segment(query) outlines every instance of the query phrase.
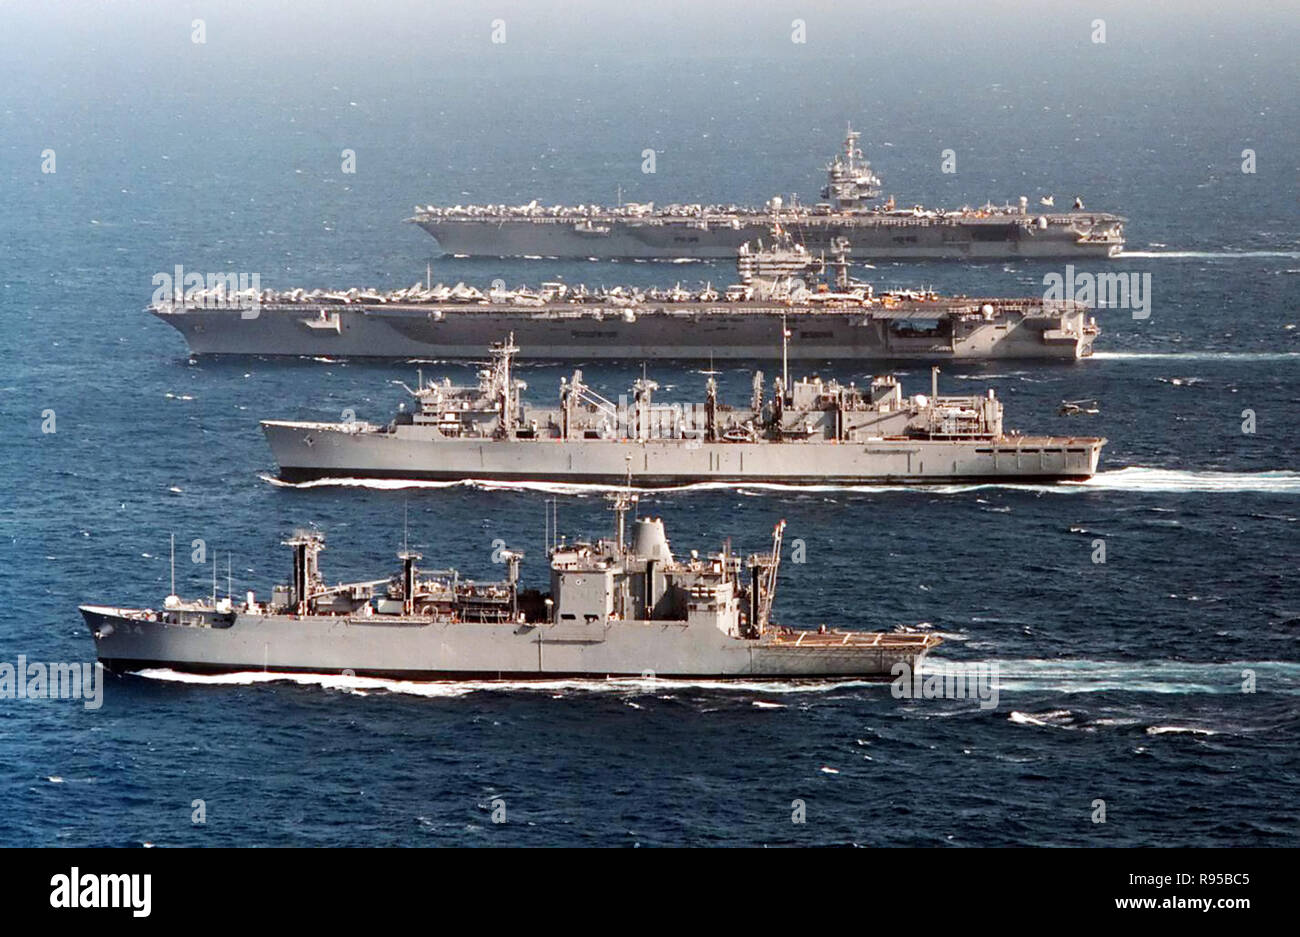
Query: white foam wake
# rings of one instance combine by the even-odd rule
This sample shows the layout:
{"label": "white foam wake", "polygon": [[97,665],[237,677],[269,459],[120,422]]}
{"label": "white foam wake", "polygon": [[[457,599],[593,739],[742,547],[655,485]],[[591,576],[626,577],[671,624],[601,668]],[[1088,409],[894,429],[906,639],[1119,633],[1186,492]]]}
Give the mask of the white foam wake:
{"label": "white foam wake", "polygon": [[[1036,692],[1071,694],[1116,691],[1162,694],[1238,694],[1251,674],[1257,686],[1273,693],[1300,695],[1300,663],[1285,661],[1241,661],[1218,663],[1193,663],[1154,661],[1056,660],[1041,659],[949,661],[932,652],[926,659],[924,674],[968,676],[972,668],[997,669],[999,693]],[[888,690],[888,683],[854,680],[672,680],[660,678],[609,678],[530,680],[405,681],[356,676],[255,671],[214,675],[191,674],[164,668],[138,670],[135,675],[153,680],[202,686],[247,686],[279,682],[339,691],[359,696],[390,693],[437,699],[457,698],[480,692],[543,694],[550,697],[584,694],[609,694],[629,696],[663,696],[682,691],[725,692],[771,696],[832,693],[852,689]]]}
{"label": "white foam wake", "polygon": [[[1151,492],[1251,492],[1300,494],[1300,473],[1283,470],[1249,473],[1180,470],[1136,466],[1100,472],[1087,481],[1038,484],[1007,481],[941,485],[799,485],[768,483],[728,483],[712,482],[648,489],[652,493],[691,493],[716,491],[747,492],[768,492],[777,494],[924,492],[932,494],[960,494],[994,488],[1057,493],[1075,493],[1100,490]],[[501,490],[536,491],[550,494],[583,495],[622,490],[622,486],[611,485],[482,480],[434,481],[353,478],[325,479],[293,483],[262,474],[262,479],[278,487],[305,489],[320,487],[349,487],[385,491],[421,488],[441,489],[459,486],[475,487],[486,491]]]}
{"label": "white foam wake", "polygon": [[1300,473],[1292,471],[1271,471],[1250,473],[1180,470],[1136,466],[1100,472],[1089,480],[1062,486],[1061,490],[1099,490],[1180,493],[1184,492],[1213,493],[1254,492],[1280,494],[1300,494]]}
{"label": "white foam wake", "polygon": [[1196,663],[1157,661],[1057,660],[1041,659],[993,660],[976,662],[948,661],[933,651],[925,660],[925,673],[961,676],[973,668],[997,668],[999,692],[1049,692],[1066,694],[1117,691],[1163,694],[1241,694],[1246,681],[1253,677],[1254,685],[1269,692],[1300,696],[1300,663],[1285,661],[1239,661],[1219,663]]}
{"label": "white foam wake", "polygon": [[138,676],[155,680],[204,686],[246,686],[276,682],[289,682],[302,686],[314,686],[364,696],[377,692],[399,693],[430,698],[455,698],[478,692],[515,692],[542,693],[552,696],[574,693],[606,693],[636,695],[658,695],[684,690],[727,691],[778,695],[800,693],[819,693],[880,684],[857,680],[826,681],[822,680],[672,680],[660,678],[603,678],[548,680],[522,680],[406,681],[346,675],[254,671],[209,675],[187,673],[165,668],[151,668],[133,672]]}
{"label": "white foam wake", "polygon": [[[261,479],[277,487],[304,489],[323,487],[350,487],[377,490],[400,490],[414,488],[442,489],[460,486],[477,488],[487,491],[510,490],[576,495],[601,494],[623,490],[625,486],[590,483],[563,483],[534,480],[515,481],[487,479],[465,479],[444,481],[409,479],[325,478],[301,482],[290,482],[262,473]],[[661,493],[748,489],[767,489],[800,492],[846,490],[844,486],[815,486],[750,483],[701,482],[684,485],[638,489]],[[901,485],[895,490],[904,490]]]}
{"label": "white foam wake", "polygon": [[1234,361],[1257,362],[1300,360],[1300,352],[1145,352],[1104,351],[1092,353],[1091,360],[1136,360],[1175,361]]}
{"label": "white foam wake", "polygon": [[264,473],[258,477],[276,487],[298,489],[309,489],[321,487],[345,487],[364,488],[374,490],[399,490],[411,488],[426,488],[439,489],[460,486],[475,486],[479,484],[472,480],[432,481],[397,479],[333,478],[327,478],[298,482],[290,482]]}
{"label": "white foam wake", "polygon": [[1227,259],[1265,259],[1269,258],[1292,259],[1300,259],[1300,251],[1269,251],[1123,251],[1117,255],[1117,259],[1137,258],[1178,259],[1206,259],[1210,260]]}

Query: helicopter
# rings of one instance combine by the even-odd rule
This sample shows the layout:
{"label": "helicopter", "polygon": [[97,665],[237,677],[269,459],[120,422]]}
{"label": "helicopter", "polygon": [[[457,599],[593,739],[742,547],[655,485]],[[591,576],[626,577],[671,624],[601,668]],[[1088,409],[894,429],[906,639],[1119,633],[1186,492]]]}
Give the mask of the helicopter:
{"label": "helicopter", "polygon": [[1098,400],[1089,398],[1091,399],[1068,400],[1062,401],[1059,411],[1060,415],[1064,416],[1082,414],[1092,415],[1100,412]]}

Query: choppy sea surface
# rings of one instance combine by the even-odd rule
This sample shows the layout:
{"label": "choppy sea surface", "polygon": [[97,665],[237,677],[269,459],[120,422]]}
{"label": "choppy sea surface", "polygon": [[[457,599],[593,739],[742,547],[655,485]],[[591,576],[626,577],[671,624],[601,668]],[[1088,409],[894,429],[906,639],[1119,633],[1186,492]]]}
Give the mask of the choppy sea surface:
{"label": "choppy sea surface", "polygon": [[[1295,155],[1300,149],[1294,19],[1267,7],[1233,21],[1207,7],[1108,8],[1109,42],[1098,46],[1068,10],[1021,19],[997,4],[976,24],[898,6],[866,16],[811,4],[809,48],[793,45],[784,9],[728,23],[722,13],[595,10],[568,24],[525,7],[506,14],[509,42],[491,45],[485,15],[399,4],[389,17],[310,22],[287,7],[213,6],[205,45],[143,3],[79,13],[21,8],[0,41],[0,317],[0,474],[0,662],[90,660],[94,649],[75,608],[84,601],[157,606],[168,589],[168,536],[176,535],[180,591],[207,594],[214,554],[235,589],[266,592],[287,573],[281,537],[307,523],[327,532],[326,576],[363,579],[387,573],[404,534],[437,564],[490,578],[495,538],[523,548],[525,579],[543,581],[545,499],[555,498],[562,532],[603,534],[610,520],[599,489],[489,484],[277,484],[259,418],[388,419],[418,367],[464,380],[475,363],[258,358],[192,360],[179,336],[144,312],[157,271],[258,271],[264,286],[407,286],[432,266],[435,281],[730,283],[729,265],[455,260],[404,219],[414,203],[653,200],[757,201],[794,190],[811,199],[848,119],[899,201],[947,205],[1051,195],[1128,215],[1128,251],[1100,269],[1152,275],[1151,317],[1100,308],[1098,354],[1077,364],[952,363],[940,377],[948,391],[997,390],[1016,429],[1107,436],[1101,474],[1082,485],[862,488],[696,487],[644,495],[639,510],[664,517],[675,550],[763,547],[783,517],[804,561],[786,561],[775,616],[794,625],[928,629],[945,636],[932,665],[978,664],[1000,673],[998,702],[894,699],[887,684],[615,680],[421,685],[339,677],[189,676],[164,670],[109,680],[100,710],[76,702],[0,699],[0,841],[7,845],[416,845],[425,844],[1296,845],[1300,718],[1300,427],[1300,246]],[[880,263],[854,272],[878,285],[1031,296],[1064,264],[1013,261],[974,265]],[[524,364],[531,397],[548,402],[575,365],[599,391],[618,396],[641,370],[631,362]],[[664,400],[700,397],[707,362],[650,364]],[[724,365],[723,397],[746,400],[753,369]],[[880,367],[827,362],[818,372],[861,382]],[[1100,413],[1062,417],[1060,402],[1095,397]],[[924,389],[926,367],[901,365],[905,389]],[[325,54],[343,36],[372,56]],[[939,151],[952,147],[960,171],[942,174]],[[432,36],[437,56],[394,36]],[[641,173],[643,148],[658,150],[656,174]],[[340,173],[341,150],[355,150],[357,173]],[[205,541],[208,564],[190,562],[194,540]],[[1257,172],[1241,172],[1243,149],[1257,153]]]}

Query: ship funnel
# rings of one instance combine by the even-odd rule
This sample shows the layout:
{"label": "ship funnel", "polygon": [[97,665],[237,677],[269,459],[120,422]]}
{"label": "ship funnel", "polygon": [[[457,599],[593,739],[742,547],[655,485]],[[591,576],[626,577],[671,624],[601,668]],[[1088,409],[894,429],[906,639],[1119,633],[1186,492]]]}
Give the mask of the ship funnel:
{"label": "ship funnel", "polygon": [[293,549],[293,575],[290,601],[295,607],[295,613],[299,615],[308,615],[311,595],[318,589],[320,581],[318,554],[324,547],[324,537],[317,532],[300,530],[282,543]]}
{"label": "ship funnel", "polygon": [[660,562],[671,563],[673,560],[662,519],[658,518],[640,518],[635,521],[632,544],[632,554],[639,558]]}
{"label": "ship funnel", "polygon": [[415,613],[415,595],[417,587],[417,574],[416,561],[422,559],[422,554],[405,550],[397,554],[402,563],[402,578],[403,614],[409,616]]}

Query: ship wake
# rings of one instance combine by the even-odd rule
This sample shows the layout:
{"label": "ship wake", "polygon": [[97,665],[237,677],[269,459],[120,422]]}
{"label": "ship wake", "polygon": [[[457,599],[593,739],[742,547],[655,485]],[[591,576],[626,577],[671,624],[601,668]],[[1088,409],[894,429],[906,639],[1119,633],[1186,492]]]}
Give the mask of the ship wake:
{"label": "ship wake", "polygon": [[961,676],[974,668],[991,672],[996,668],[999,693],[1038,692],[1069,694],[1111,692],[1187,695],[1192,694],[1239,694],[1243,693],[1244,672],[1249,672],[1260,688],[1267,687],[1269,693],[1300,695],[1300,663],[1288,661],[1240,661],[1217,663],[1196,663],[1165,661],[1068,660],[1050,659],[989,660],[976,662],[947,660],[932,653],[925,659],[924,674]]}
{"label": "ship wake", "polygon": [[1123,251],[1117,255],[1117,259],[1148,259],[1204,259],[1208,260],[1229,259],[1300,259],[1300,251],[1291,251],[1249,250],[1247,251]]}
{"label": "ship wake", "polygon": [[346,675],[253,671],[222,674],[195,674],[164,668],[150,668],[132,672],[136,676],[157,681],[205,686],[244,686],[280,682],[338,691],[359,696],[393,693],[430,698],[457,698],[480,692],[544,694],[553,697],[577,694],[602,694],[658,696],[684,690],[730,692],[775,695],[821,693],[860,687],[880,686],[879,682],[856,680],[679,680],[659,678],[611,678],[515,680],[409,681]]}
{"label": "ship wake", "polygon": [[1300,360],[1300,352],[1135,352],[1113,351],[1111,352],[1094,352],[1090,358],[1094,360],[1125,360],[1136,361],[1143,360],[1166,361],[1228,361],[1263,362]]}
{"label": "ship wake", "polygon": [[1085,491],[1101,490],[1164,493],[1237,493],[1300,494],[1300,473],[1291,471],[1231,472],[1180,470],[1135,466],[1098,473],[1089,480],[1056,487],[1046,487],[1042,490]]}
{"label": "ship wake", "polygon": [[[517,680],[407,681],[346,675],[252,671],[213,675],[192,674],[165,668],[152,668],[134,672],[134,676],[162,682],[217,687],[286,683],[362,696],[395,694],[434,699],[455,699],[478,693],[534,694],[556,698],[581,695],[611,695],[629,697],[666,697],[682,691],[773,696],[836,694],[850,689],[890,693],[888,682],[845,679],[838,680],[606,678]],[[1287,661],[1240,661],[1216,663],[1038,659],[967,661],[946,660],[932,653],[925,661],[922,675],[966,677],[973,671],[995,672],[999,693],[1044,693],[1077,694],[1112,692],[1171,695],[1240,694],[1247,673],[1270,693],[1300,696],[1300,663]]]}
{"label": "ship wake", "polygon": [[[768,493],[797,494],[844,492],[870,494],[905,491],[919,491],[934,494],[960,494],[991,489],[1002,489],[1052,493],[1075,493],[1095,491],[1124,491],[1158,493],[1239,493],[1300,494],[1300,473],[1282,470],[1247,473],[1167,469],[1156,467],[1135,466],[1100,472],[1088,480],[1053,484],[1018,483],[1013,480],[955,484],[806,485],[745,482],[705,482],[644,490],[656,494],[689,493],[720,491],[754,494]],[[622,490],[623,486],[613,485],[467,479],[451,481],[347,478],[331,478],[291,483],[265,474],[260,478],[277,487],[296,489],[327,487],[360,488],[381,491],[470,487],[488,491],[532,491],[552,494],[582,496]]]}

